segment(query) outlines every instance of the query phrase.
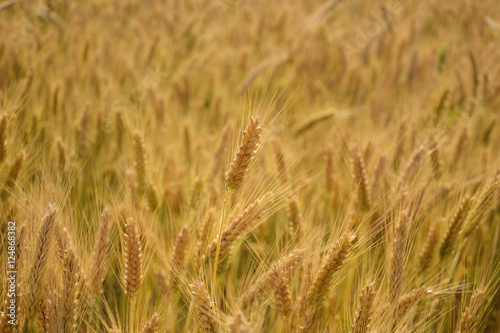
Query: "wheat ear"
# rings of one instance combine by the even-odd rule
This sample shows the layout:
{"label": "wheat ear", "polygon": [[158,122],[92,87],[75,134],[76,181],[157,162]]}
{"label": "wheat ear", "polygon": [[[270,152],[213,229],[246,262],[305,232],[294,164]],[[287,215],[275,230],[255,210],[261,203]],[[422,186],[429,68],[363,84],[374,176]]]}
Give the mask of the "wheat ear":
{"label": "wheat ear", "polygon": [[436,220],[432,223],[428,232],[424,243],[422,247],[422,251],[420,257],[420,266],[422,271],[426,269],[431,263],[435,253],[436,247],[439,241],[439,234],[441,221]]}
{"label": "wheat ear", "polygon": [[379,158],[373,172],[373,178],[371,188],[372,194],[377,192],[378,190],[383,177],[387,162],[387,156],[383,153]]}
{"label": "wheat ear", "polygon": [[158,325],[160,317],[159,317],[158,313],[155,312],[152,316],[149,322],[147,322],[141,331],[141,333],[156,333],[158,329]]}
{"label": "wheat ear", "polygon": [[456,243],[457,238],[460,232],[464,221],[468,213],[471,203],[471,198],[467,195],[462,201],[450,221],[443,241],[440,250],[440,254],[441,258],[445,257],[455,249]]}
{"label": "wheat ear", "polygon": [[146,151],[144,146],[144,142],[142,137],[138,131],[136,131],[133,136],[134,144],[134,157],[135,159],[134,164],[136,175],[136,182],[137,190],[141,195],[147,188],[147,179],[146,172],[147,164]]}
{"label": "wheat ear", "polygon": [[279,269],[287,273],[293,271],[302,261],[304,253],[304,249],[294,249],[291,253],[275,262],[265,273],[258,277],[254,283],[242,297],[243,304],[247,305],[256,297],[262,294],[263,289],[269,284],[271,283],[272,276],[274,268]]}
{"label": "wheat ear", "polygon": [[190,285],[191,292],[193,296],[193,301],[198,314],[199,321],[202,326],[204,331],[208,333],[214,333],[217,331],[216,320],[215,321],[216,316],[213,308],[210,302],[209,295],[204,283],[200,281],[197,281]]}
{"label": "wheat ear", "polygon": [[106,277],[109,267],[109,251],[111,247],[111,229],[112,225],[109,213],[109,209],[105,208],[102,213],[100,219],[96,242],[95,242],[92,259],[92,266],[91,266],[89,279],[87,284],[87,288],[92,299],[99,292]]}
{"label": "wheat ear", "polygon": [[479,310],[483,301],[484,294],[480,289],[474,292],[471,298],[469,306],[465,310],[462,314],[460,325],[456,333],[476,333],[476,327],[478,323]]}
{"label": "wheat ear", "polygon": [[369,209],[371,205],[371,191],[367,177],[367,174],[364,162],[357,145],[353,145],[351,151],[352,155],[351,158],[351,162],[353,174],[353,179],[355,183],[357,190],[357,201],[360,207],[365,210]]}
{"label": "wheat ear", "polygon": [[56,139],[57,159],[57,163],[61,171],[66,171],[68,166],[68,158],[65,145],[63,143],[61,138],[60,137]]}
{"label": "wheat ear", "polygon": [[171,270],[174,276],[175,273],[179,274],[184,267],[188,249],[190,238],[190,229],[188,225],[184,225],[179,232],[176,238],[173,248],[173,254]]}
{"label": "wheat ear", "polygon": [[231,318],[228,324],[228,329],[229,333],[249,333],[251,332],[250,327],[250,325],[245,318],[243,312],[239,311]]}
{"label": "wheat ear", "polygon": [[142,247],[136,222],[133,218],[129,218],[125,226],[126,232],[124,235],[124,259],[125,263],[124,276],[124,289],[127,296],[133,297],[139,289],[141,285],[143,276],[142,267]]}
{"label": "wheat ear", "polygon": [[397,223],[393,240],[389,276],[390,280],[389,287],[389,292],[391,301],[395,301],[399,296],[402,286],[405,267],[405,260],[407,240],[409,218],[406,211],[402,211]]}
{"label": "wheat ear", "polygon": [[292,314],[292,303],[290,290],[284,274],[280,267],[274,265],[271,269],[271,278],[270,280],[273,291],[274,297],[273,299],[276,310],[278,312],[282,315],[284,321],[288,328],[291,312]]}
{"label": "wheat ear", "polygon": [[405,118],[400,124],[398,131],[397,138],[396,147],[392,164],[394,170],[398,170],[401,160],[401,158],[403,154],[405,149],[405,144],[408,125],[407,127],[407,121]]}
{"label": "wheat ear", "polygon": [[368,332],[369,325],[371,318],[371,310],[373,303],[375,295],[375,289],[373,283],[367,283],[363,288],[359,296],[359,306],[357,311],[356,311],[354,323],[349,333],[364,333]]}
{"label": "wheat ear", "polygon": [[236,242],[254,226],[256,222],[262,215],[265,209],[273,200],[274,196],[272,192],[269,192],[255,201],[248,207],[246,208],[244,212],[237,217],[228,225],[224,228],[221,234],[221,237],[214,239],[207,249],[206,254],[207,259],[215,255],[217,256],[217,250],[220,250],[218,252],[221,263],[227,259],[231,253],[232,248]]}
{"label": "wheat ear", "polygon": [[421,146],[415,150],[410,157],[408,162],[405,168],[401,174],[399,178],[398,182],[395,188],[397,191],[401,189],[403,185],[406,185],[412,176],[415,172],[419,165],[423,155],[424,155],[425,149],[423,146]]}
{"label": "wheat ear", "polygon": [[465,239],[469,238],[477,229],[482,222],[481,218],[485,212],[488,208],[493,202],[498,201],[498,193],[497,195],[498,184],[500,181],[500,173],[498,170],[497,173],[492,181],[487,184],[481,194],[473,200],[473,205],[468,213],[462,229],[461,233]]}
{"label": "wheat ear", "polygon": [[343,234],[334,244],[327,254],[323,264],[315,276],[314,280],[307,293],[308,303],[314,307],[320,307],[324,302],[329,293],[333,283],[334,274],[343,266],[350,251],[353,243],[356,237],[354,234]]}
{"label": "wheat ear", "polygon": [[415,289],[406,294],[402,295],[398,300],[397,305],[397,314],[403,315],[406,310],[420,301],[429,296],[433,294],[432,290],[425,287],[422,287]]}
{"label": "wheat ear", "polygon": [[25,158],[25,154],[23,150],[17,154],[11,167],[8,175],[5,181],[3,190],[1,193],[2,200],[3,199],[7,198],[15,184],[23,164]]}
{"label": "wheat ear", "polygon": [[211,208],[206,214],[200,227],[198,234],[198,240],[196,246],[196,252],[195,250],[196,260],[201,259],[203,252],[208,240],[213,223],[215,219],[215,209]]}
{"label": "wheat ear", "polygon": [[454,153],[453,158],[454,163],[457,163],[462,155],[464,151],[468,141],[469,135],[468,124],[466,124],[462,129],[462,130],[456,144]]}
{"label": "wheat ear", "polygon": [[62,321],[65,332],[69,332],[73,330],[73,326],[76,318],[76,306],[78,302],[78,288],[83,273],[81,269],[80,261],[76,253],[68,232],[64,227],[60,232],[60,237],[64,239],[59,244],[60,249],[63,253],[62,263],[63,275],[63,288],[61,296],[61,306],[62,304],[61,315]]}
{"label": "wheat ear", "polygon": [[298,205],[297,198],[293,195],[289,195],[288,198],[288,215],[289,223],[288,229],[290,237],[291,236],[295,234],[298,235],[300,234],[301,226],[301,222],[302,216]]}
{"label": "wheat ear", "polygon": [[49,205],[42,219],[42,222],[37,235],[34,252],[33,264],[28,282],[29,284],[29,288],[26,296],[23,300],[26,318],[29,322],[30,328],[37,312],[41,302],[42,294],[42,285],[45,269],[46,271],[50,242],[52,236],[55,219],[57,212],[55,205]]}
{"label": "wheat ear", "polygon": [[430,158],[434,172],[435,176],[437,177],[441,175],[442,162],[439,154],[439,150],[434,135],[432,135],[429,140],[429,150]]}
{"label": "wheat ear", "polygon": [[262,127],[260,126],[259,119],[251,117],[246,130],[245,130],[241,139],[241,144],[237,153],[230,165],[229,170],[226,174],[225,180],[226,182],[226,187],[232,190],[236,189],[242,183],[250,163],[256,154],[259,147],[260,135],[262,131]]}
{"label": "wheat ear", "polygon": [[281,143],[277,138],[272,141],[272,145],[278,172],[278,177],[282,183],[287,183],[289,179],[283,150]]}

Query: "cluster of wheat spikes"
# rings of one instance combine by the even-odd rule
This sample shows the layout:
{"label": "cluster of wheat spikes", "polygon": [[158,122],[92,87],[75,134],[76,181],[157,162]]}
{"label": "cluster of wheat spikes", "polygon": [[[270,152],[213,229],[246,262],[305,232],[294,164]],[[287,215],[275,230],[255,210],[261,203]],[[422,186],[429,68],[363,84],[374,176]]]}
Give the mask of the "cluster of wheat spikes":
{"label": "cluster of wheat spikes", "polygon": [[[0,1],[0,332],[118,332],[122,333],[185,332],[339,332],[361,333],[500,332],[500,1],[494,0],[453,2],[425,0],[416,2],[352,0],[274,1],[174,1],[92,0],[85,3],[65,0]],[[10,278],[15,260],[15,284]]]}

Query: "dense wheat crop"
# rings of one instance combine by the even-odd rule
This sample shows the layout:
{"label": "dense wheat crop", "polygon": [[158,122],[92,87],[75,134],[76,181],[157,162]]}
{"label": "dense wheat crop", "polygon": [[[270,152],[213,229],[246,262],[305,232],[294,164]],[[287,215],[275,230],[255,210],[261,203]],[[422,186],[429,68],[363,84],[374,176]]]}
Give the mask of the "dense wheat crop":
{"label": "dense wheat crop", "polygon": [[304,1],[106,0],[0,0],[0,129],[0,332],[348,332],[353,333],[422,332],[500,332],[500,3],[496,0],[473,1],[323,0]]}

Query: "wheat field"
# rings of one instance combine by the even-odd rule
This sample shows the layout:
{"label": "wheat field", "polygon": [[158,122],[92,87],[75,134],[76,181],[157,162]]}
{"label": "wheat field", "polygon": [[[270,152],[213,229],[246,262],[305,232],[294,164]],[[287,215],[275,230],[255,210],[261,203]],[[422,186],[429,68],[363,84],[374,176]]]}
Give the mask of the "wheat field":
{"label": "wheat field", "polygon": [[275,2],[260,0],[150,0],[136,1],[0,0],[0,129],[0,332],[233,332],[347,332],[351,333],[442,332],[500,332],[500,2],[493,0],[474,1],[326,0]]}

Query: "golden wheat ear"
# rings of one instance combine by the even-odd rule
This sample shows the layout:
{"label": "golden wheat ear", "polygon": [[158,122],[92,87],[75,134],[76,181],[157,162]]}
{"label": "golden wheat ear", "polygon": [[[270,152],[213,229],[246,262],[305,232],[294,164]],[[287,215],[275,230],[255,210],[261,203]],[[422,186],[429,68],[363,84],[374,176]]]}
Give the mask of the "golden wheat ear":
{"label": "golden wheat ear", "polygon": [[290,290],[286,279],[283,270],[278,266],[274,265],[271,269],[270,280],[273,291],[273,302],[277,312],[283,317],[283,320],[288,327],[291,318],[292,308],[292,302]]}
{"label": "golden wheat ear", "polygon": [[260,122],[258,118],[251,117],[246,130],[244,132],[241,139],[241,143],[239,149],[230,165],[229,170],[226,174],[225,180],[227,189],[234,190],[240,186],[244,179],[250,163],[256,154],[259,147],[259,142],[261,137],[262,127],[260,126]]}
{"label": "golden wheat ear", "polygon": [[125,226],[126,232],[124,235],[124,257],[125,265],[123,281],[125,294],[128,296],[133,297],[140,288],[143,279],[142,262],[142,247],[136,221],[132,218],[129,218]]}
{"label": "golden wheat ear", "polygon": [[196,281],[190,285],[191,293],[193,298],[193,302],[198,314],[198,319],[204,331],[208,333],[213,333],[217,332],[216,317],[215,312],[209,298],[208,292],[206,288],[204,283],[200,281]]}
{"label": "golden wheat ear", "polygon": [[354,323],[349,333],[364,333],[368,332],[368,330],[371,318],[371,310],[375,296],[375,289],[373,283],[367,283],[363,288],[359,296],[359,304],[358,309],[355,314]]}
{"label": "golden wheat ear", "polygon": [[18,177],[24,162],[25,156],[25,155],[24,151],[20,151],[16,156],[8,174],[4,184],[4,187],[1,193],[0,192],[0,197],[4,200],[8,197],[14,186]]}
{"label": "golden wheat ear", "polygon": [[392,254],[390,263],[389,280],[389,293],[391,301],[395,301],[399,297],[402,287],[405,269],[406,243],[408,235],[409,221],[408,213],[406,211],[402,211],[395,228],[395,232],[392,247]]}
{"label": "golden wheat ear", "polygon": [[23,305],[25,318],[27,322],[27,329],[33,330],[35,325],[35,319],[41,303],[44,275],[47,265],[49,254],[49,249],[57,212],[55,205],[49,205],[42,219],[42,223],[38,231],[34,250],[33,263],[29,276],[28,285],[28,290],[26,295],[23,299]]}
{"label": "golden wheat ear", "polygon": [[[228,225],[223,230],[220,234],[220,237],[216,237],[209,245],[206,252],[206,260],[210,259],[211,257],[220,258],[220,263],[223,264],[231,255],[233,247],[238,240],[252,229],[255,224],[261,217],[266,207],[273,202],[274,194],[269,192],[255,201],[241,214]],[[220,265],[220,270],[223,270],[228,267],[225,265]]]}
{"label": "golden wheat ear", "polygon": [[308,302],[312,309],[317,309],[322,307],[330,291],[334,281],[335,274],[344,264],[356,238],[355,234],[343,234],[334,244],[327,254],[322,265],[316,274],[311,286],[308,291],[307,296]]}
{"label": "golden wheat ear", "polygon": [[353,172],[353,179],[355,183],[357,190],[357,201],[361,209],[366,210],[370,208],[372,199],[371,194],[371,189],[367,178],[367,174],[364,162],[357,145],[353,145],[351,149],[352,154],[351,161],[352,168]]}
{"label": "golden wheat ear", "polygon": [[229,333],[250,333],[251,331],[250,325],[244,316],[244,315],[240,310],[235,316],[231,318],[228,324],[228,329]]}
{"label": "golden wheat ear", "polygon": [[79,299],[78,295],[78,291],[82,278],[83,272],[81,268],[80,260],[75,251],[73,243],[66,228],[62,228],[59,233],[60,240],[58,246],[61,252],[63,275],[63,287],[60,300],[62,305],[61,312],[62,324],[65,332],[73,331],[77,315],[77,307]]}
{"label": "golden wheat ear", "polygon": [[160,318],[158,314],[158,313],[155,312],[151,318],[149,322],[147,322],[141,331],[141,333],[156,333],[158,329],[158,326]]}
{"label": "golden wheat ear", "polygon": [[280,259],[274,263],[272,267],[268,269],[265,273],[258,277],[254,283],[241,298],[244,305],[249,305],[253,300],[259,296],[263,296],[263,292],[266,286],[271,283],[273,269],[279,269],[283,271],[288,273],[292,271],[299,266],[303,259],[304,253],[304,249],[295,249],[289,254]]}
{"label": "golden wheat ear", "polygon": [[109,269],[109,251],[111,247],[111,229],[112,225],[110,216],[109,215],[109,209],[105,208],[100,218],[99,227],[92,257],[93,258],[87,288],[89,292],[90,299],[93,299],[100,291]]}
{"label": "golden wheat ear", "polygon": [[477,327],[479,320],[480,309],[482,305],[484,297],[483,291],[477,289],[474,293],[471,298],[469,306],[465,310],[462,314],[460,324],[457,330],[457,333],[472,333],[476,332]]}

